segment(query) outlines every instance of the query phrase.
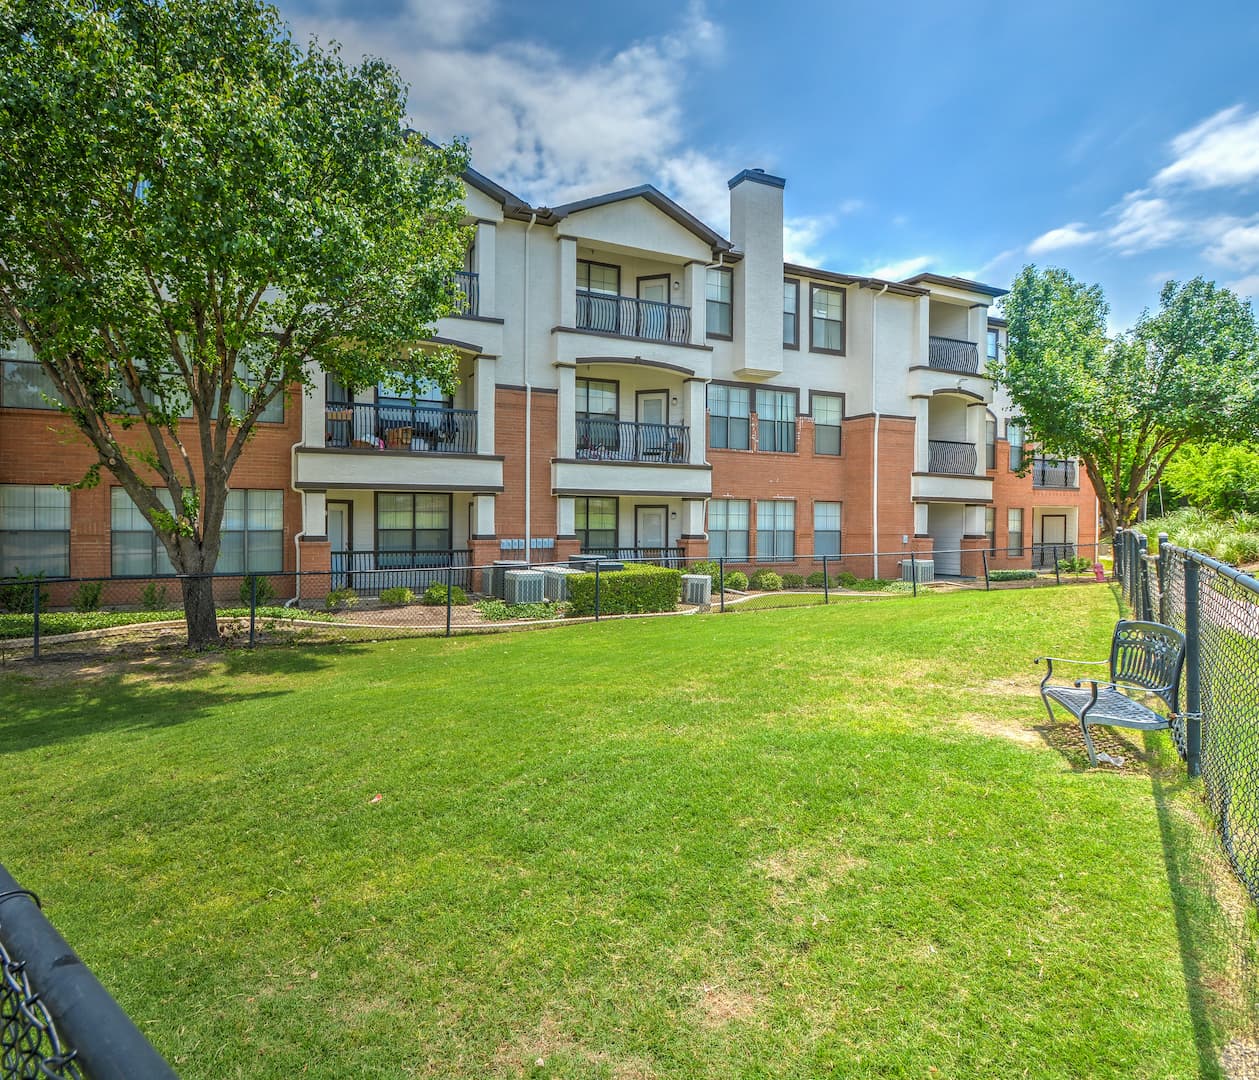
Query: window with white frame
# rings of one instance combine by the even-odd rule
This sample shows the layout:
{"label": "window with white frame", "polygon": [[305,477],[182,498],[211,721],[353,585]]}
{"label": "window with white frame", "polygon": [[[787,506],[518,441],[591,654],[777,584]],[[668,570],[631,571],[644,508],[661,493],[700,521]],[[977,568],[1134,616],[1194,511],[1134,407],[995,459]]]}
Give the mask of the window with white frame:
{"label": "window with white frame", "polygon": [[750,411],[751,397],[749,388],[728,386],[716,383],[708,385],[709,433],[709,446],[713,448],[746,450],[750,448]]}
{"label": "window with white frame", "polygon": [[[175,571],[165,548],[149,520],[121,486],[113,486],[110,491],[111,513],[111,573],[119,577],[146,577],[172,575]],[[173,511],[173,501],[167,489],[156,489],[155,494],[167,511]]]}
{"label": "window with white frame", "polygon": [[839,455],[841,451],[841,431],[844,401],[843,396],[828,394],[814,394],[810,402],[813,413],[815,442],[814,453],[821,455]]}
{"label": "window with white frame", "polygon": [[706,320],[707,336],[732,337],[732,271],[726,268],[708,268],[706,280]]}
{"label": "window with white frame", "polygon": [[757,504],[756,539],[756,561],[792,561],[795,556],[795,502],[787,500],[759,500]]}
{"label": "window with white frame", "polygon": [[278,573],[283,567],[283,494],[282,490],[245,489],[229,491],[226,498],[222,525],[220,550],[216,573]]}
{"label": "window with white frame", "polygon": [[713,558],[723,558],[735,560],[747,560],[749,556],[749,500],[713,499],[708,502],[708,519],[709,555]]}
{"label": "window with white frame", "polygon": [[796,396],[794,392],[762,389],[757,389],[755,398],[758,421],[758,449],[762,451],[795,453],[796,448]]}
{"label": "window with white frame", "polygon": [[1024,552],[1023,529],[1023,508],[1010,508],[1007,512],[1007,555],[1014,557],[1021,557]]}
{"label": "window with white frame", "polygon": [[815,502],[814,507],[814,555],[840,555],[842,551],[842,504],[837,502]]}
{"label": "window with white frame", "polygon": [[838,353],[843,353],[845,346],[844,330],[846,295],[845,289],[811,285],[811,350]]}
{"label": "window with white frame", "polygon": [[990,328],[987,332],[987,351],[986,355],[988,360],[996,360],[998,356],[999,332]]}
{"label": "window with white frame", "polygon": [[42,574],[49,577],[65,577],[69,575],[70,516],[70,491],[49,485],[25,485],[3,484],[0,488],[0,576],[33,575]]}

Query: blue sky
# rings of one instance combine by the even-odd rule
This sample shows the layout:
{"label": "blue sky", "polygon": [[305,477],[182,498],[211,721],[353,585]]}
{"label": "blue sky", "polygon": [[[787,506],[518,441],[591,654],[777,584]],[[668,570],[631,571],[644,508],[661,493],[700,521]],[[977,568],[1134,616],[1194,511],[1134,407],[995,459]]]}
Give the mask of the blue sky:
{"label": "blue sky", "polygon": [[762,167],[786,177],[787,256],[840,271],[902,276],[926,269],[1006,285],[1024,262],[1066,266],[1079,278],[1102,283],[1112,304],[1112,326],[1123,328],[1156,299],[1163,280],[1203,274],[1259,299],[1259,5],[1078,2],[982,6],[964,12],[916,2],[883,5],[809,2],[775,9],[757,0],[606,5],[566,0],[281,0],[280,8],[300,41],[312,34],[341,41],[348,59],[371,53],[393,61],[411,85],[412,122],[438,140],[468,137],[476,167],[534,203],[549,204],[650,181],[723,232],[728,224],[726,179],[744,167]]}

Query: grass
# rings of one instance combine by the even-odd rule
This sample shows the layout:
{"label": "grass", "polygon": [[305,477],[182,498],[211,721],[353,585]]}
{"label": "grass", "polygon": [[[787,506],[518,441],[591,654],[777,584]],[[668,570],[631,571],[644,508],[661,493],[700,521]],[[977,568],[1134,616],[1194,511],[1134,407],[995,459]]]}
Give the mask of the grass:
{"label": "grass", "polygon": [[1207,910],[1187,868],[1168,875],[1177,836],[1198,828],[1183,791],[1155,801],[1147,771],[1087,771],[1066,726],[1043,732],[1032,654],[1103,655],[1117,608],[1108,588],[953,594],[723,616],[587,624],[534,634],[233,653],[201,663],[158,662],[74,678],[56,670],[0,677],[0,752],[4,760],[5,862],[186,1079],[236,1077],[667,1078],[1212,1076],[1224,1033],[1212,1008],[1214,968],[1188,945]]}
{"label": "grass", "polygon": [[[184,622],[185,614],[181,608],[164,610],[75,612],[67,611],[43,611],[40,615],[41,634],[48,635],[65,634],[147,623],[171,621]],[[29,613],[1,613],[0,618],[0,640],[27,638],[33,635],[34,615]],[[276,606],[259,606],[255,616],[260,620],[327,619],[326,615]],[[219,618],[247,618],[251,612],[248,606],[218,609]]]}

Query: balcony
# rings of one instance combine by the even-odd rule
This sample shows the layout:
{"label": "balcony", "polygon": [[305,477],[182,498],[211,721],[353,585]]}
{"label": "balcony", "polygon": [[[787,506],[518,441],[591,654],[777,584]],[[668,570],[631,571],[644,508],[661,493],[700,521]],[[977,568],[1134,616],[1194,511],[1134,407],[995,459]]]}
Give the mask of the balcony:
{"label": "balcony", "polygon": [[683,425],[662,425],[576,417],[576,457],[581,460],[682,464],[689,460],[689,428]]}
{"label": "balcony", "polygon": [[683,551],[681,547],[627,547],[607,548],[589,547],[582,550],[581,555],[596,555],[612,560],[636,562],[650,562],[665,566],[676,566],[683,558]]}
{"label": "balcony", "polygon": [[1077,467],[1074,461],[1040,457],[1034,457],[1031,469],[1032,482],[1035,489],[1078,489],[1078,480]]}
{"label": "balcony", "polygon": [[576,328],[607,333],[644,340],[680,344],[689,344],[691,329],[691,311],[689,307],[657,301],[642,300],[631,297],[600,293],[579,289],[576,294]]}
{"label": "balcony", "polygon": [[466,271],[458,271],[454,277],[456,296],[454,302],[454,314],[458,316],[469,316],[474,317],[479,315],[479,277],[477,273]]}
{"label": "balcony", "polygon": [[965,374],[979,374],[979,359],[978,346],[973,342],[943,337],[929,336],[929,368]]}
{"label": "balcony", "polygon": [[928,473],[974,476],[976,472],[976,468],[978,460],[976,447],[970,443],[941,440],[929,440],[928,446],[929,450]]}
{"label": "balcony", "polygon": [[477,449],[477,415],[475,410],[461,410],[429,404],[382,404],[329,401],[326,406],[325,423],[325,445],[330,448],[403,450],[415,453],[475,454]]}
{"label": "balcony", "polygon": [[382,589],[406,587],[419,594],[432,584],[444,584],[448,581],[462,588],[469,588],[470,549],[448,549],[444,550],[383,550],[335,551],[331,553],[331,568],[333,587],[351,587],[361,594],[376,596]]}

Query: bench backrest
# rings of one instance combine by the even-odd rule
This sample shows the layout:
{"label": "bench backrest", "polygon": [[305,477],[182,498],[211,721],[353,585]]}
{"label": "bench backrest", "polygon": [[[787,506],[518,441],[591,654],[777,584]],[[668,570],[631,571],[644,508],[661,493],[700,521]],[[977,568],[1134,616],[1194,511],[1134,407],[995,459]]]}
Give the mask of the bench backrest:
{"label": "bench backrest", "polygon": [[1155,690],[1172,712],[1177,712],[1178,691],[1185,651],[1185,638],[1177,629],[1158,623],[1126,620],[1118,622],[1114,633],[1110,660],[1111,678],[1116,681]]}

